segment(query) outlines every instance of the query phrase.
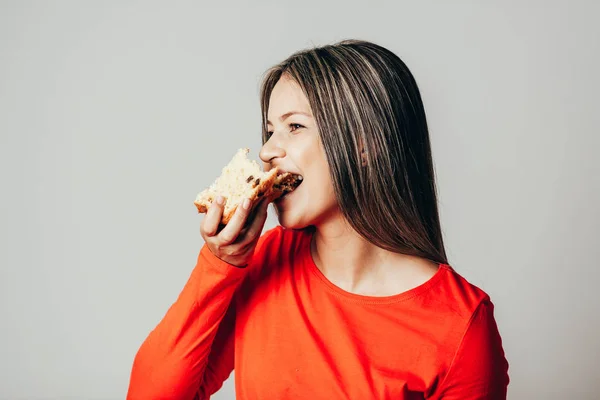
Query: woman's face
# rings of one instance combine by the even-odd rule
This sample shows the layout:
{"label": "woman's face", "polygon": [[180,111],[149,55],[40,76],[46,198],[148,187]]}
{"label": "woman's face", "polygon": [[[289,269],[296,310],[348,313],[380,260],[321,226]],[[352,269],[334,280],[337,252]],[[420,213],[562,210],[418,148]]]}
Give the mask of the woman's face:
{"label": "woman's face", "polygon": [[268,129],[270,137],[261,150],[260,155],[266,171],[276,166],[281,172],[288,172],[301,175],[303,180],[300,186],[294,191],[275,201],[275,206],[281,226],[297,229],[313,225],[318,225],[340,214],[329,173],[329,168],[316,124],[308,100],[297,83],[284,74],[274,88],[270,97],[268,113]]}

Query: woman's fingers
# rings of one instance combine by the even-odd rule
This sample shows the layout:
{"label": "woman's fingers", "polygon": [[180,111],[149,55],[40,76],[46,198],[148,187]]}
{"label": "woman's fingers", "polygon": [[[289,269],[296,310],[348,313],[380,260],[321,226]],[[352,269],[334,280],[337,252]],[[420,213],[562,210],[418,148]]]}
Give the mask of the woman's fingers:
{"label": "woman's fingers", "polygon": [[225,200],[222,196],[218,196],[215,200],[211,205],[207,211],[205,218],[203,220],[201,229],[204,237],[205,236],[211,237],[216,235],[218,231],[224,208]]}
{"label": "woman's fingers", "polygon": [[251,202],[249,199],[245,199],[237,208],[233,215],[231,219],[228,223],[218,235],[219,241],[222,246],[228,245],[236,241],[245,224],[251,209]]}
{"label": "woman's fingers", "polygon": [[209,237],[215,236],[218,232],[223,214],[225,201],[223,197],[219,196],[211,204],[207,211],[207,212],[202,224],[202,230],[204,234]]}
{"label": "woman's fingers", "polygon": [[259,239],[267,217],[268,199],[264,198],[257,202],[254,208],[250,201],[244,201],[237,208],[229,223],[219,231],[221,227],[220,223],[223,213],[224,206],[222,202],[215,201],[209,208],[202,224],[201,231],[204,239],[210,250],[219,258],[233,265],[240,266],[246,265],[254,252],[255,247]]}
{"label": "woman's fingers", "polygon": [[238,254],[252,253],[261,233],[267,218],[267,214],[268,202],[264,201],[257,205],[246,222],[246,226],[238,235],[236,241],[232,244],[224,245],[223,249],[226,251],[234,251]]}
{"label": "woman's fingers", "polygon": [[267,210],[269,202],[264,199],[257,207],[255,212],[250,223],[247,228],[246,232],[244,234],[243,242],[246,243],[252,242],[257,237],[261,234],[264,225],[266,221],[267,215]]}

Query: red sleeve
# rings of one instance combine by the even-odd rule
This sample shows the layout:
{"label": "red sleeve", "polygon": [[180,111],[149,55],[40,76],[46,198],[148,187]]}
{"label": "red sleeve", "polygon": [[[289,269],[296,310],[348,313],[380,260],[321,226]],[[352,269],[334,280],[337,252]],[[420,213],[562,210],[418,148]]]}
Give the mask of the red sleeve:
{"label": "red sleeve", "polygon": [[234,368],[234,352],[235,342],[234,338],[235,330],[235,301],[232,301],[228,310],[220,325],[212,346],[207,366],[204,372],[203,379],[198,392],[198,397],[194,400],[207,400],[222,387],[223,383],[230,375]]}
{"label": "red sleeve", "polygon": [[447,375],[441,386],[441,400],[502,400],[506,399],[509,380],[508,373],[508,364],[503,350],[501,338],[493,314],[494,306],[488,299],[480,304],[474,313]]}
{"label": "red sleeve", "polygon": [[[233,310],[230,306],[234,293],[243,280],[247,272],[247,268],[237,268],[216,258],[205,245],[200,252],[196,266],[175,303],[171,305],[163,319],[147,337],[136,354],[133,364],[127,396],[127,400],[180,399],[207,398],[220,387],[233,369],[233,347],[232,340],[234,321]],[[214,352],[211,356],[214,341]]]}

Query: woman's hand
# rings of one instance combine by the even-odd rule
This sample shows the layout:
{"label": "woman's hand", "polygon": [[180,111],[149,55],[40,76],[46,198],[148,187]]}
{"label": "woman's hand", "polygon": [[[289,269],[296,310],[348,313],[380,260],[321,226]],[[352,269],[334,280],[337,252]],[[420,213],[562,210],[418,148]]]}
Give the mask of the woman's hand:
{"label": "woman's hand", "polygon": [[266,220],[269,200],[263,197],[253,209],[251,202],[247,199],[238,207],[228,224],[220,230],[220,223],[224,207],[224,198],[217,198],[209,208],[201,224],[201,234],[211,252],[220,259],[234,266],[242,267],[247,265],[252,256]]}

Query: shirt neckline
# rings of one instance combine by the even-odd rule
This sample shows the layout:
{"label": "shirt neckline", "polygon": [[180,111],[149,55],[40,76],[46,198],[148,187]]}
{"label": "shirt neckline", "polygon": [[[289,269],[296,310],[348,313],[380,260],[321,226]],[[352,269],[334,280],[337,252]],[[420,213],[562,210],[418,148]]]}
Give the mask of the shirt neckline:
{"label": "shirt neckline", "polygon": [[357,294],[345,290],[336,285],[327,278],[317,266],[311,254],[311,243],[314,230],[310,230],[304,232],[300,251],[305,261],[306,266],[314,277],[325,287],[325,289],[340,298],[351,302],[365,304],[391,304],[411,299],[429,290],[445,277],[452,269],[450,265],[442,263],[438,263],[438,269],[432,277],[423,283],[413,288],[403,292],[391,295],[383,296],[374,296]]}

